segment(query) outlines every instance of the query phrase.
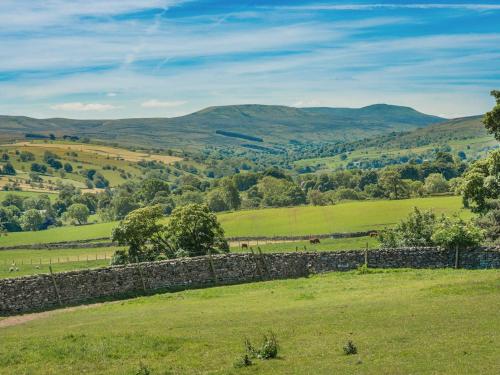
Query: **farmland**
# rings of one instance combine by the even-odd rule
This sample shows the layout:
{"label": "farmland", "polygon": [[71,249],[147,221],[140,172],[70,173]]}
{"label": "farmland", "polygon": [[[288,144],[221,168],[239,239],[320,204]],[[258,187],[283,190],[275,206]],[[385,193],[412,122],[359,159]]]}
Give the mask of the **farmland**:
{"label": "farmland", "polygon": [[[67,311],[54,312],[43,318],[20,325],[0,328],[0,365],[3,374],[33,373],[46,374],[74,372],[112,374],[137,373],[140,363],[154,374],[173,373],[193,374],[202,372],[216,374],[253,373],[302,374],[306,373],[325,374],[337,373],[348,374],[370,373],[411,374],[499,373],[498,352],[500,345],[500,274],[497,270],[479,271],[449,270],[387,270],[363,275],[353,272],[324,274],[306,278],[169,293]],[[280,347],[279,359],[266,361],[256,360],[250,368],[234,369],[233,362],[244,353],[244,338],[256,342],[270,330],[276,333]],[[358,354],[346,357],[341,350],[348,339],[358,346]]]}
{"label": "farmland", "polygon": [[[367,231],[393,225],[406,215],[416,206],[422,209],[432,209],[437,214],[444,213],[448,214],[459,213],[465,217],[470,217],[471,213],[461,208],[461,197],[451,196],[449,197],[440,197],[420,198],[391,201],[387,200],[347,202],[331,206],[302,206],[287,208],[277,208],[253,210],[245,210],[219,214],[219,219],[228,237],[245,236],[305,235],[341,232]],[[60,241],[86,240],[109,237],[113,228],[117,225],[116,221],[89,225],[60,227],[43,231],[10,233],[6,236],[0,238],[0,246],[8,246],[24,244],[45,243]]]}

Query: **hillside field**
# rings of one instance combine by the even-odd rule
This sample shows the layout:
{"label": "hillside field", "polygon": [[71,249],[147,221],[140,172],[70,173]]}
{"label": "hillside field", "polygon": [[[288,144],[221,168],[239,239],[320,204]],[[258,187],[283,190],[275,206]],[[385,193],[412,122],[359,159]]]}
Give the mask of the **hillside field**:
{"label": "hillside field", "polygon": [[[416,206],[422,209],[433,209],[437,215],[443,213],[450,214],[459,213],[464,217],[470,217],[471,213],[467,210],[462,209],[461,198],[455,196],[442,197],[419,198],[400,200],[359,201],[342,203],[332,206],[302,206],[287,208],[277,208],[253,210],[245,210],[228,213],[223,213],[218,215],[227,237],[244,236],[307,235],[340,232],[351,232],[372,230],[395,224],[404,217]],[[0,246],[68,241],[102,238],[110,236],[112,229],[117,225],[116,221],[82,226],[67,226],[36,232],[24,232],[10,233],[6,236],[0,237]]]}
{"label": "hillside field", "polygon": [[[291,280],[274,281],[163,294],[79,308],[72,311],[59,310],[21,325],[0,327],[0,367],[5,375],[25,373],[50,374],[74,373],[105,374],[137,374],[141,364],[153,374],[255,374],[493,374],[500,373],[500,272],[496,270],[467,271],[463,270],[402,270],[376,271],[361,275],[356,272],[338,272]],[[247,337],[256,345],[270,329],[276,334],[280,348],[278,359],[265,361],[256,359],[249,368],[234,368],[233,363],[245,353],[244,341]],[[358,348],[358,354],[346,356],[341,349],[351,339]]]}

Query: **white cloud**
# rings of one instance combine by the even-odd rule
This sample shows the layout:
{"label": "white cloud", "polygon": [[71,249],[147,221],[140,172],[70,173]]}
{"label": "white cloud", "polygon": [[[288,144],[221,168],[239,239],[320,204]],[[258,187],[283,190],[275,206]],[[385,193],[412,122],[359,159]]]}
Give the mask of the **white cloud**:
{"label": "white cloud", "polygon": [[186,101],[160,101],[155,99],[151,99],[142,103],[141,104],[142,107],[147,108],[170,108],[179,106],[183,105],[187,103]]}
{"label": "white cloud", "polygon": [[117,107],[109,104],[93,103],[69,102],[71,103],[64,103],[58,104],[51,106],[51,109],[56,110],[68,111],[91,112],[93,111],[100,112],[116,109]]}

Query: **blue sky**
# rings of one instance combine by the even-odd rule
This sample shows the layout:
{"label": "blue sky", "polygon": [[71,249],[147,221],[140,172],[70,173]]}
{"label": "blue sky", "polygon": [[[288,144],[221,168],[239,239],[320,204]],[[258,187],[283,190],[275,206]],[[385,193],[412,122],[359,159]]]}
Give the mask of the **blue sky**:
{"label": "blue sky", "polygon": [[212,105],[255,103],[297,106],[333,106],[356,107],[382,102],[410,106],[427,113],[453,117],[483,113],[494,105],[488,91],[500,88],[500,1],[316,1],[264,1],[128,0],[1,0],[0,5],[0,114],[23,115],[39,117],[104,118],[178,116]]}

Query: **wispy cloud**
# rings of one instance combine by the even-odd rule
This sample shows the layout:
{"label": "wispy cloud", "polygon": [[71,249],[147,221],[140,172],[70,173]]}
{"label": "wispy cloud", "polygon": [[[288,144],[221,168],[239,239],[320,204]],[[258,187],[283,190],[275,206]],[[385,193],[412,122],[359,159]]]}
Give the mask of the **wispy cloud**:
{"label": "wispy cloud", "polygon": [[161,101],[154,99],[152,99],[141,103],[141,106],[145,108],[169,108],[181,106],[187,103],[186,101]]}
{"label": "wispy cloud", "polygon": [[184,113],[210,105],[241,103],[360,106],[382,101],[413,106],[412,99],[419,110],[451,116],[478,113],[491,105],[488,91],[500,85],[497,60],[500,54],[500,34],[497,27],[500,5],[485,1],[478,3],[428,3],[423,1],[382,3],[300,1],[289,7],[270,0],[259,1],[259,6],[243,5],[239,2],[212,2],[210,8],[196,0],[108,0],[65,0],[31,1],[0,0],[0,112],[52,117],[55,111],[77,117],[118,117]]}
{"label": "wispy cloud", "polygon": [[108,104],[94,103],[68,102],[70,103],[66,103],[56,104],[52,106],[51,105],[51,109],[56,110],[66,111],[89,112],[100,112],[112,110],[117,108],[116,106]]}

